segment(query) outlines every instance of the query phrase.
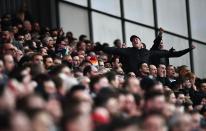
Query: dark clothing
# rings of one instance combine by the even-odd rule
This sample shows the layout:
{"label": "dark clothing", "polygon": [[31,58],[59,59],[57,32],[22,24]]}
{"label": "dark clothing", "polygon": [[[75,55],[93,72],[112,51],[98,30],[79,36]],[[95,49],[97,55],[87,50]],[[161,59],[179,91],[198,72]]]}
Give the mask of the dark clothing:
{"label": "dark clothing", "polygon": [[206,93],[205,93],[201,91],[195,91],[191,89],[190,88],[190,92],[189,93],[194,106],[202,104],[201,103],[202,99],[206,97]]}
{"label": "dark clothing", "polygon": [[124,72],[127,73],[132,72],[137,73],[139,65],[143,62],[148,63],[151,56],[162,57],[176,57],[180,55],[180,56],[191,50],[192,49],[187,49],[182,51],[172,52],[165,50],[154,51],[150,51],[146,49],[142,48],[143,49],[133,48],[135,47],[122,48],[108,47],[104,47],[102,50],[107,53],[117,55],[124,58],[124,63],[122,63]]}
{"label": "dark clothing", "polygon": [[[184,49],[186,50],[176,51],[178,52],[174,51],[174,49],[172,48],[168,51],[173,52],[173,55],[169,56],[162,56],[164,57],[154,56],[154,55],[149,58],[150,60],[149,59],[149,64],[154,64],[152,65],[158,66],[159,64],[163,64],[167,66],[169,65],[169,58],[172,57],[179,57],[183,55],[184,55],[192,50],[192,48]],[[151,51],[166,51],[168,50],[163,50],[159,49],[162,38],[162,34],[161,36],[160,33],[154,41],[154,43],[150,50]]]}
{"label": "dark clothing", "polygon": [[158,81],[159,81],[165,86],[171,87],[171,83],[167,77],[159,77],[159,76],[155,79]]}

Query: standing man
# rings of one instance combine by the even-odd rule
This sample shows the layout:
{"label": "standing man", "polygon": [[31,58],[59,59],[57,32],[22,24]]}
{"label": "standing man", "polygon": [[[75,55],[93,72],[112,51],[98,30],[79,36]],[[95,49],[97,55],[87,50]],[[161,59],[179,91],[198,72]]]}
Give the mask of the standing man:
{"label": "standing man", "polygon": [[137,73],[140,63],[144,62],[147,63],[149,62],[149,58],[152,56],[161,57],[175,57],[183,55],[188,52],[192,50],[194,48],[189,48],[184,50],[178,51],[172,51],[162,50],[154,51],[150,51],[144,48],[142,48],[143,46],[141,40],[138,36],[134,35],[133,34],[130,38],[133,47],[121,48],[109,47],[105,47],[100,44],[99,44],[94,48],[98,51],[102,50],[103,51],[110,54],[118,55],[118,56],[126,58],[124,62],[123,64],[122,62],[124,72],[126,73],[133,72],[137,74]]}
{"label": "standing man", "polygon": [[[163,56],[162,57],[156,56],[151,56],[150,59],[150,64],[154,64],[152,65],[158,66],[159,64],[163,64],[167,66],[169,65],[169,58],[172,57],[179,57],[189,52],[190,50],[186,51],[184,50],[183,49],[184,53],[180,51],[179,52],[179,53],[175,52],[175,50],[172,47],[169,51],[169,52],[173,53],[174,51],[175,53],[173,54],[175,55]],[[154,41],[153,43],[154,43],[150,50],[151,51],[167,51],[167,50],[164,49],[164,44],[162,39],[162,35],[164,31],[163,28],[161,28],[159,29],[159,33],[158,35]],[[193,45],[192,48],[195,48]]]}

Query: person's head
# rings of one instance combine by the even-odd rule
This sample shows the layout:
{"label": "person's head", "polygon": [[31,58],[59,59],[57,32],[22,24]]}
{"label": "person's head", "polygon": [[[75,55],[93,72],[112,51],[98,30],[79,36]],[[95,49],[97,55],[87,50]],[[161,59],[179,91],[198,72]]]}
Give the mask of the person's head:
{"label": "person's head", "polygon": [[87,38],[87,36],[83,34],[79,36],[79,41],[85,41]]}
{"label": "person's head", "polygon": [[45,69],[48,69],[53,66],[53,60],[51,56],[44,56],[44,61]]}
{"label": "person's head", "polygon": [[26,20],[25,20],[23,24],[25,30],[30,31],[28,32],[32,31],[32,26],[30,21]]}
{"label": "person's head", "polygon": [[13,56],[13,58],[16,54],[16,49],[12,43],[6,43],[3,45],[2,52],[4,54],[9,54]]}
{"label": "person's head", "polygon": [[40,30],[40,26],[38,22],[34,22],[33,25],[33,30],[39,32]]}
{"label": "person's head", "polygon": [[163,116],[162,115],[153,113],[152,115],[152,113],[147,115],[146,115],[144,119],[143,126],[144,131],[167,131],[167,128],[165,120]]}
{"label": "person's head", "polygon": [[171,90],[166,90],[164,93],[166,100],[168,103],[175,104],[176,102],[176,97],[173,91]]}
{"label": "person's head", "polygon": [[163,111],[165,104],[165,98],[163,94],[159,92],[155,91],[149,91],[151,92],[146,92],[145,97],[145,111],[148,112],[155,111],[159,112]]}
{"label": "person's head", "polygon": [[5,54],[3,57],[3,59],[5,70],[9,72],[13,70],[15,66],[15,64],[13,56],[9,54]]}
{"label": "person's head", "polygon": [[153,77],[157,77],[157,69],[155,65],[149,65],[150,76],[151,74]]}
{"label": "person's head", "polygon": [[111,61],[112,62],[112,66],[113,68],[117,68],[121,67],[120,61],[118,57],[114,57]]}
{"label": "person's head", "polygon": [[83,71],[83,75],[89,77],[97,76],[99,74],[98,71],[98,70],[95,66],[89,65],[90,66],[86,66]]}
{"label": "person's head", "polygon": [[24,35],[25,40],[31,40],[32,38],[30,33],[28,32],[27,31]]}
{"label": "person's head", "polygon": [[[62,131],[92,131],[92,122],[90,114],[86,114],[81,112],[82,111],[78,111],[81,109],[76,109],[78,110],[70,111],[70,112],[65,114],[62,119],[61,124]],[[82,104],[78,105],[79,106],[75,108],[83,108]]]}
{"label": "person's head", "polygon": [[202,92],[206,93],[206,79],[202,79],[204,80],[201,80],[200,85],[200,89]]}
{"label": "person's head", "polygon": [[192,129],[192,120],[190,115],[188,114],[175,114],[177,115],[173,115],[169,121],[169,127],[170,129],[168,130],[173,131],[191,131]]}
{"label": "person's head", "polygon": [[20,112],[14,112],[16,113],[12,114],[11,119],[11,131],[27,131],[32,130],[31,125],[31,123],[29,119],[24,113]]}
{"label": "person's head", "polygon": [[118,101],[117,97],[118,98],[117,92],[111,88],[105,88],[107,87],[100,89],[98,93],[97,92],[97,97],[95,99],[95,106],[99,107],[103,107],[107,109],[110,114],[110,115],[114,115],[118,113],[119,113],[120,109],[119,106]]}
{"label": "person's head", "polygon": [[136,77],[136,74],[133,72],[129,72],[127,75],[127,77]]}
{"label": "person's head", "polygon": [[148,76],[149,74],[149,68],[147,63],[143,62],[142,62],[139,67],[139,71],[142,76]]}
{"label": "person's head", "polygon": [[195,129],[200,129],[200,125],[201,119],[204,117],[197,111],[193,111],[192,113],[191,111],[192,123],[192,128]]}
{"label": "person's head", "polygon": [[122,44],[120,39],[116,39],[113,43],[115,47],[120,48],[122,48]]}
{"label": "person's head", "polygon": [[183,79],[182,77],[182,88],[191,88],[192,87],[191,83],[189,79],[184,77]]}
{"label": "person's head", "polygon": [[157,69],[158,76],[162,77],[166,77],[166,66],[163,64],[159,64],[158,68]]}
{"label": "person's head", "polygon": [[18,30],[17,26],[12,26],[12,30],[13,34],[17,34],[18,32]]}
{"label": "person's head", "polygon": [[189,80],[192,85],[195,85],[196,77],[196,75],[194,73],[190,72],[186,74],[185,77]]}
{"label": "person's head", "polygon": [[132,46],[136,48],[141,49],[142,47],[142,43],[140,38],[135,35],[132,35],[130,38],[131,43],[132,41]]}
{"label": "person's head", "polygon": [[141,94],[141,90],[140,83],[139,79],[138,79],[135,77],[129,77],[126,81],[126,88],[132,93],[136,93]]}
{"label": "person's head", "polygon": [[104,54],[99,57],[104,61],[104,63],[108,62],[108,58],[109,60],[108,55]]}
{"label": "person's head", "polygon": [[81,41],[77,43],[77,50],[79,51],[83,51],[81,50],[85,51],[86,49],[86,43],[83,41]]}
{"label": "person's head", "polygon": [[168,65],[166,69],[166,73],[168,78],[175,78],[175,72],[176,74],[175,70],[175,67],[172,65]]}
{"label": "person's head", "polygon": [[[121,116],[119,116],[117,117],[111,121],[108,127],[108,128],[102,130],[115,131],[137,131],[141,130],[140,127],[140,121],[139,119],[135,117],[133,118],[134,117],[130,118],[129,116],[129,118]],[[101,127],[100,126],[100,131],[101,131]]]}
{"label": "person's head", "polygon": [[117,74],[114,72],[110,72],[106,73],[106,76],[109,81],[109,83],[110,83],[112,87],[117,88],[119,87],[119,80]]}
{"label": "person's head", "polygon": [[45,45],[49,48],[55,47],[54,46],[54,41],[52,37],[45,37],[43,41],[44,41]]}
{"label": "person's head", "polygon": [[104,87],[109,87],[109,82],[107,78],[105,76],[99,75],[100,76],[95,76],[91,78],[90,86],[91,90],[92,91],[96,93],[99,92],[100,89]]}
{"label": "person's head", "polygon": [[42,48],[41,47],[40,52],[42,56],[49,55],[47,53],[47,49],[46,48]]}
{"label": "person's head", "polygon": [[62,64],[62,60],[61,57],[56,56],[56,57],[53,58],[54,64],[54,65],[58,65]]}
{"label": "person's head", "polygon": [[54,121],[51,115],[47,112],[43,110],[37,110],[33,111],[33,112],[31,120],[32,124],[32,129],[36,131],[46,131],[55,130]]}
{"label": "person's head", "polygon": [[32,63],[35,64],[43,64],[43,56],[39,53],[35,53],[34,55],[33,53],[32,59]]}
{"label": "person's head", "polygon": [[127,92],[129,93],[125,93],[125,95],[124,93],[125,99],[123,106],[123,111],[129,115],[132,115],[133,112],[137,111],[137,108],[135,96],[131,93]]}
{"label": "person's head", "polygon": [[74,56],[73,59],[73,63],[75,67],[79,66],[80,64],[80,60],[79,56]]}
{"label": "person's head", "polygon": [[8,30],[3,30],[1,36],[1,38],[4,43],[8,43],[11,42],[11,37],[12,39],[11,34],[12,33]]}
{"label": "person's head", "polygon": [[184,65],[183,65],[179,67],[178,68],[178,72],[180,77],[184,77],[187,73],[191,72],[188,66]]}
{"label": "person's head", "polygon": [[177,110],[176,111],[177,106],[176,108],[175,104],[169,103],[167,102],[165,105],[164,109],[162,113],[167,120],[171,118],[176,112]]}
{"label": "person's head", "polygon": [[39,86],[35,89],[37,93],[40,93],[43,97],[47,99],[48,97],[53,95],[56,94],[57,90],[56,92],[56,87],[54,81],[50,78],[51,77],[45,74],[40,74],[38,75],[37,75],[35,79]]}
{"label": "person's head", "polygon": [[177,104],[180,105],[181,105],[185,103],[185,94],[181,91],[177,91],[179,92],[175,92],[175,93],[177,100]]}
{"label": "person's head", "polygon": [[67,75],[67,77],[72,75],[71,71],[69,67],[63,64],[59,64],[59,65],[54,66],[50,73],[55,76],[60,74],[64,74],[66,77]]}
{"label": "person's head", "polygon": [[67,44],[64,39],[65,38],[61,38],[59,39],[58,39],[56,43],[57,43],[58,47],[61,49],[65,49],[67,45]]}
{"label": "person's head", "polygon": [[90,104],[90,107],[92,103],[92,99],[91,96],[88,91],[87,91],[85,86],[81,85],[75,85],[73,86],[72,86],[70,90],[66,93],[66,97],[71,98],[69,99],[73,98],[71,99],[77,99],[78,101],[85,102],[89,104]]}
{"label": "person's head", "polygon": [[25,42],[25,38],[23,34],[24,33],[17,33],[16,36],[16,40],[21,43],[23,44]]}
{"label": "person's head", "polygon": [[164,92],[164,88],[162,83],[158,81],[156,81],[155,79],[154,84],[151,90],[156,91],[162,92],[163,93]]}
{"label": "person's head", "polygon": [[63,56],[63,61],[65,61],[72,64],[73,60],[73,59],[71,55],[67,55]]}

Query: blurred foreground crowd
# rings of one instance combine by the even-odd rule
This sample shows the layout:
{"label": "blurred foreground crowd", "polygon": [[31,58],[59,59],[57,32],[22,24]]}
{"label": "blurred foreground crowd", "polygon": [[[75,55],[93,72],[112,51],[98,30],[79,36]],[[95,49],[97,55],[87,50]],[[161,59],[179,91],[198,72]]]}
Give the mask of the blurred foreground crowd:
{"label": "blurred foreground crowd", "polygon": [[[153,64],[142,61],[137,68],[136,72],[125,72],[122,62],[126,62],[127,58],[122,59],[121,57],[105,53],[96,47],[100,45],[100,42],[93,43],[85,34],[75,38],[71,32],[64,32],[62,28],[49,29],[48,27],[41,27],[38,22],[31,19],[27,12],[22,11],[18,11],[16,15],[6,14],[1,17],[0,32],[0,49],[1,53],[0,58],[0,131],[169,131],[206,131],[206,79],[201,79],[191,72],[187,65],[180,65],[178,68],[168,64],[158,63]],[[118,39],[114,41],[114,48],[128,48]],[[107,47],[112,44],[103,43],[102,48]]]}

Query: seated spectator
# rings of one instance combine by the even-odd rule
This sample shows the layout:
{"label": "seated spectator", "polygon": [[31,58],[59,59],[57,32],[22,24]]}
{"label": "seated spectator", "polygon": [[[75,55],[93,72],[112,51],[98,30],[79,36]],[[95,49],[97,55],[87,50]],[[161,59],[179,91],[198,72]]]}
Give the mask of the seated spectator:
{"label": "seated spectator", "polygon": [[149,69],[150,73],[149,77],[152,79],[156,79],[157,75],[157,69],[155,65],[149,65]]}

